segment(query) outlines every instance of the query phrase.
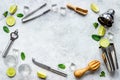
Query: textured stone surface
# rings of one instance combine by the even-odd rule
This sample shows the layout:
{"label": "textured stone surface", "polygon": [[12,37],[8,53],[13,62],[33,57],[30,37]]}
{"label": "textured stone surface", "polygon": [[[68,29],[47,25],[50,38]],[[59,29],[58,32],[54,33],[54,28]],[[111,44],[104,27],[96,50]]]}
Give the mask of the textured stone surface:
{"label": "textured stone surface", "polygon": [[[113,27],[108,30],[113,32],[114,34],[114,42],[116,49],[118,60],[118,64],[120,61],[120,48],[119,50],[120,45],[119,43],[120,39],[119,37],[120,29],[119,24],[120,26],[120,1],[118,0],[45,0],[48,4],[47,8],[50,8],[51,4],[57,4],[59,9],[61,8],[59,7],[65,7],[68,2],[72,3],[73,4],[89,10],[88,15],[86,16],[82,16],[66,8],[67,14],[66,16],[61,16],[59,12],[55,13],[51,11],[47,14],[25,24],[21,23],[21,19],[17,18],[16,15],[14,15],[17,19],[16,24],[14,27],[10,28],[10,31],[14,31],[16,29],[20,30],[19,31],[19,38],[14,44],[11,49],[16,48],[26,53],[26,60],[21,62],[20,55],[18,59],[19,63],[16,68],[17,69],[20,64],[25,63],[29,64],[32,69],[32,73],[29,77],[31,78],[28,80],[39,80],[36,75],[37,70],[38,71],[43,71],[48,74],[47,80],[76,80],[74,76],[73,77],[73,72],[69,69],[69,65],[73,62],[76,66],[78,68],[82,68],[86,66],[88,62],[94,59],[97,59],[101,61],[101,65],[100,70],[94,73],[90,74],[89,73],[85,75],[85,76],[77,80],[119,80],[120,78],[120,72],[116,71],[115,75],[110,75],[107,71],[103,61],[102,62],[101,55],[98,48],[99,46],[98,42],[95,41],[90,38],[93,33],[97,33],[97,29],[96,31],[92,25],[94,21],[95,22],[96,22],[99,15],[100,14],[107,11],[107,9],[111,8],[115,9],[116,13],[115,14],[115,21],[113,25]],[[23,12],[23,6],[25,5],[30,6],[30,10],[34,9],[34,8],[39,6],[42,2],[41,0],[0,0],[0,27],[0,51],[3,51],[6,46],[9,39],[9,34],[7,34],[2,30],[2,26],[6,25],[5,20],[6,19],[2,17],[2,13],[7,10],[11,4],[18,4],[18,11],[15,13]],[[64,78],[55,74],[54,74],[36,66],[32,63],[32,57],[36,58],[36,60],[52,67],[55,69],[62,71],[68,74],[68,78]],[[11,80],[6,76],[5,72],[7,68],[5,65],[1,56],[3,54],[0,54],[0,79],[3,80]],[[100,13],[96,14],[90,10],[90,3],[91,3],[94,2],[100,7]],[[60,63],[64,63],[67,67],[65,70],[61,70],[56,66]],[[106,77],[101,78],[99,75],[102,70],[106,72]],[[18,72],[13,80],[18,80],[20,76]],[[35,13],[39,15],[39,12]],[[11,50],[9,54],[11,54]]]}

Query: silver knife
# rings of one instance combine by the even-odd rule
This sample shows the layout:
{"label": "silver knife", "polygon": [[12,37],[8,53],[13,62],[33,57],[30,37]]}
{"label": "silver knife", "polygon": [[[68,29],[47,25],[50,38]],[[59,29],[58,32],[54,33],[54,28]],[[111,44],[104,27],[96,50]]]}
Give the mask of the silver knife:
{"label": "silver knife", "polygon": [[33,63],[38,66],[42,68],[52,72],[62,76],[65,77],[67,77],[67,74],[64,73],[57,70],[53,69],[50,67],[44,64],[40,63],[34,60],[36,59],[32,58]]}

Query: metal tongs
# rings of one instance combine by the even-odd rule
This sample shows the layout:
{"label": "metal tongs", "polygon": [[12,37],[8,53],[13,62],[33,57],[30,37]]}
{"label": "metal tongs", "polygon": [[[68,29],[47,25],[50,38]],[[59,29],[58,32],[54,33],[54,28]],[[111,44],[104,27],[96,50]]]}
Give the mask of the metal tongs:
{"label": "metal tongs", "polygon": [[106,66],[108,71],[111,72],[113,72],[119,68],[116,54],[115,48],[113,43],[112,43],[108,46],[110,47],[105,48],[101,47],[98,47],[101,49],[102,53],[102,57]]}
{"label": "metal tongs", "polygon": [[42,4],[40,7],[39,7],[28,14],[24,17],[22,19],[23,24],[24,23],[37,18],[49,12],[51,10],[49,9],[48,9],[43,12],[42,13],[35,16],[31,18],[27,19],[27,18],[33,14],[47,5],[47,3]]}

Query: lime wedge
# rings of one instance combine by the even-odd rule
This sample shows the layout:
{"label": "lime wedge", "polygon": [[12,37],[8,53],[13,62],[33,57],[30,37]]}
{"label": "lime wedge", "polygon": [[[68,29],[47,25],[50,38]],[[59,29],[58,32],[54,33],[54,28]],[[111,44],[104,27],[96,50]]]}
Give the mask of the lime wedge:
{"label": "lime wedge", "polygon": [[9,13],[12,14],[14,14],[17,10],[17,5],[11,5],[9,9]]}
{"label": "lime wedge", "polygon": [[105,38],[104,38],[100,40],[99,44],[100,46],[105,48],[109,46],[110,44],[109,40]]}
{"label": "lime wedge", "polygon": [[37,76],[40,78],[45,79],[47,76],[45,73],[41,72],[37,72]]}
{"label": "lime wedge", "polygon": [[12,16],[10,16],[6,18],[6,24],[11,27],[16,23],[16,21],[14,17]]}
{"label": "lime wedge", "polygon": [[99,7],[94,3],[91,3],[90,8],[91,6],[91,10],[96,13],[100,12],[99,11]]}
{"label": "lime wedge", "polygon": [[11,67],[7,69],[6,73],[8,77],[14,77],[16,74],[16,70],[12,67]]}
{"label": "lime wedge", "polygon": [[100,36],[104,36],[106,32],[106,31],[105,27],[101,25],[98,30],[98,35]]}

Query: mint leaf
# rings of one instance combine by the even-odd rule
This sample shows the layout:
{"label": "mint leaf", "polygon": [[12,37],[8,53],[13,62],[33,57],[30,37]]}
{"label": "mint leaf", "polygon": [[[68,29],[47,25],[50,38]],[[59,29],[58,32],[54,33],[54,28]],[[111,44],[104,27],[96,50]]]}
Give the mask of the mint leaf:
{"label": "mint leaf", "polygon": [[6,11],[3,13],[4,17],[7,17],[8,13],[8,11]]}
{"label": "mint leaf", "polygon": [[17,17],[22,18],[24,15],[22,13],[18,13],[17,16]]}
{"label": "mint leaf", "polygon": [[25,53],[23,52],[21,52],[21,59],[24,60],[25,60]]}
{"label": "mint leaf", "polygon": [[92,35],[92,39],[96,40],[94,41],[99,41],[101,38],[101,36],[94,34]]}
{"label": "mint leaf", "polygon": [[100,75],[100,77],[105,77],[105,72],[103,70]]}
{"label": "mint leaf", "polygon": [[7,26],[3,26],[3,28],[4,32],[9,33],[10,31],[8,27]]}
{"label": "mint leaf", "polygon": [[95,28],[96,29],[97,29],[99,24],[96,22],[94,22],[93,25]]}
{"label": "mint leaf", "polygon": [[65,69],[67,67],[63,64],[58,64],[58,67],[62,69]]}

